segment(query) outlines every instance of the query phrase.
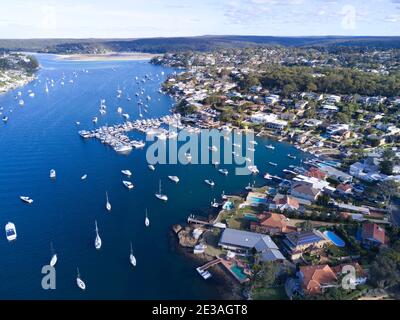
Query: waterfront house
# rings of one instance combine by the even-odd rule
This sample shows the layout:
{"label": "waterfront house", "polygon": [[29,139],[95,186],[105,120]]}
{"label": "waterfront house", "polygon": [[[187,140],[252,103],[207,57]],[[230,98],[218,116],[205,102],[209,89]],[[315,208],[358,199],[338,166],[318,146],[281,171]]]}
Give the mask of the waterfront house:
{"label": "waterfront house", "polygon": [[305,266],[301,266],[299,271],[298,276],[302,285],[302,290],[304,294],[308,295],[312,295],[321,294],[326,287],[332,287],[337,282],[337,278],[335,272],[328,266],[330,265],[324,264],[326,265]]}
{"label": "waterfront house", "polygon": [[340,184],[336,187],[336,191],[340,194],[344,195],[351,194],[352,192],[352,186],[349,184]]}
{"label": "waterfront house", "polygon": [[286,195],[285,195],[278,194],[274,197],[273,202],[270,206],[271,209],[273,209],[281,211],[295,211],[299,210],[300,205],[298,200],[293,197]]}
{"label": "waterfront house", "polygon": [[316,200],[321,193],[321,191],[315,188],[308,184],[300,182],[294,185],[291,190],[291,194],[292,196],[311,201],[312,202]]}
{"label": "waterfront house", "polygon": [[223,232],[219,241],[219,246],[224,249],[236,252],[236,254],[241,255],[247,255],[252,254],[256,252],[260,254],[261,260],[266,261],[286,260],[282,254],[277,246],[272,240],[270,236],[258,233],[234,229],[226,228]]}
{"label": "waterfront house", "polygon": [[324,172],[315,167],[311,167],[304,175],[308,177],[317,178],[315,179],[324,180],[327,178],[327,174]]}
{"label": "waterfront house", "polygon": [[331,166],[326,166],[328,165],[319,167],[319,170],[326,173],[329,178],[337,181],[343,183],[347,183],[352,182],[352,176]]}
{"label": "waterfront house", "polygon": [[301,258],[302,254],[306,252],[313,253],[317,253],[327,244],[332,242],[324,236],[320,231],[313,229],[315,230],[309,231],[305,231],[289,233],[286,236],[283,242],[284,243],[286,252],[288,253],[292,261],[295,261]]}
{"label": "waterfront house", "polygon": [[260,205],[266,205],[267,203],[267,198],[265,194],[264,193],[254,192],[249,192],[246,198],[245,205],[256,207]]}
{"label": "waterfront house", "polygon": [[361,238],[362,245],[368,248],[373,247],[378,247],[382,245],[385,245],[386,241],[386,237],[385,230],[384,228],[375,223],[366,223],[362,225]]}
{"label": "waterfront house", "polygon": [[287,218],[282,214],[272,213],[268,212],[264,212],[264,213],[257,215],[258,221],[252,221],[250,225],[251,231],[256,232],[264,233],[272,235],[281,234],[297,231],[297,229],[287,225]]}

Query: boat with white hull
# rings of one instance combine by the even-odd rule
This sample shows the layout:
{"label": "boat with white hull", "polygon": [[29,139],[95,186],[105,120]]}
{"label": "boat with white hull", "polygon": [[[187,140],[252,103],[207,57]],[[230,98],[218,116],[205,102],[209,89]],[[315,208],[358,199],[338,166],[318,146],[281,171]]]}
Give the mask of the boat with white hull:
{"label": "boat with white hull", "polygon": [[16,228],[13,222],[8,222],[5,227],[6,237],[8,241],[12,241],[16,240],[17,236]]}

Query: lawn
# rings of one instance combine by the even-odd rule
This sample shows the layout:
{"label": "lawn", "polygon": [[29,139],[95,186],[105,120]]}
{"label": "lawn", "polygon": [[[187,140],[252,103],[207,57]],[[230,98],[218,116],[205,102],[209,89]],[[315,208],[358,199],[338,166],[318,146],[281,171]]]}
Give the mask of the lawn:
{"label": "lawn", "polygon": [[255,300],[287,300],[288,298],[285,291],[284,285],[276,287],[263,287],[254,289],[251,291],[252,297]]}

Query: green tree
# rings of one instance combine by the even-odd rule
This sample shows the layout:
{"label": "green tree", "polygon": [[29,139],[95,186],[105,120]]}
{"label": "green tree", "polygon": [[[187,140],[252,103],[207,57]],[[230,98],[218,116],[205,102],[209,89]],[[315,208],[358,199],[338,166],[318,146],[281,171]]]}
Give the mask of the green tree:
{"label": "green tree", "polygon": [[313,229],[312,223],[308,220],[304,221],[303,224],[302,222],[300,226],[303,231],[312,231]]}
{"label": "green tree", "polygon": [[382,250],[376,257],[370,266],[369,270],[370,274],[370,282],[380,288],[395,287],[400,284],[400,253],[398,249],[400,249],[400,243],[399,241],[394,244],[392,248]]}

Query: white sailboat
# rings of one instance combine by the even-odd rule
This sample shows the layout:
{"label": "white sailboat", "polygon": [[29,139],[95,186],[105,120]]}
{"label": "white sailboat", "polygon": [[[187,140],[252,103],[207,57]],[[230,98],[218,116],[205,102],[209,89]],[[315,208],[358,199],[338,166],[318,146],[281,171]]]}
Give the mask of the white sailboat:
{"label": "white sailboat", "polygon": [[96,234],[95,243],[95,247],[98,251],[100,249],[102,245],[102,241],[100,237],[98,232],[97,221],[95,221],[95,226],[96,230],[95,228]]}
{"label": "white sailboat", "polygon": [[130,263],[133,264],[131,265],[135,267],[136,265],[136,259],[134,255],[133,256],[133,252],[132,243],[130,243],[130,249],[131,247],[130,254]]}
{"label": "white sailboat", "polygon": [[56,265],[57,261],[57,255],[54,250],[53,245],[54,244],[50,243],[51,251],[52,254],[50,262],[50,266],[53,267]]}
{"label": "white sailboat", "polygon": [[77,268],[77,277],[76,279],[78,287],[82,290],[85,290],[86,288],[86,286],[84,282],[81,278],[79,270],[79,268]]}
{"label": "white sailboat", "polygon": [[106,210],[110,212],[112,207],[111,206],[110,201],[109,203],[108,193],[106,190]]}
{"label": "white sailboat", "polygon": [[150,221],[148,217],[147,210],[146,208],[145,222],[145,226],[148,227],[150,225]]}
{"label": "white sailboat", "polygon": [[159,199],[163,201],[167,201],[168,199],[167,195],[162,194],[161,181],[160,179],[159,182],[159,192],[154,195]]}

